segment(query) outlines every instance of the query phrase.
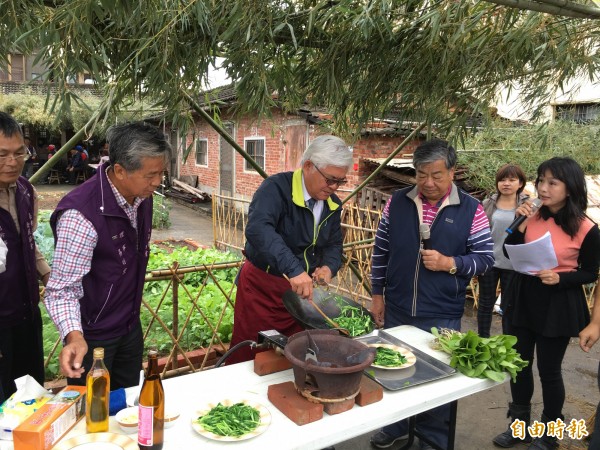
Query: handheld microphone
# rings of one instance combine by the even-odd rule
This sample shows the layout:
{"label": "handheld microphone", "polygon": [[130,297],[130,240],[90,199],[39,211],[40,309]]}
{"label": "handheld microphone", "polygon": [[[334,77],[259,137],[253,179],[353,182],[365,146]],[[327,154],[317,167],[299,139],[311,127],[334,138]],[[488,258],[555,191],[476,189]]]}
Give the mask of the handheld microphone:
{"label": "handheld microphone", "polygon": [[429,225],[425,224],[421,224],[419,227],[420,237],[421,235],[422,247],[423,249],[428,250],[432,249],[432,246],[430,238],[430,229]]}
{"label": "handheld microphone", "polygon": [[[517,217],[512,223],[506,230],[507,233],[511,234],[529,217],[527,216],[524,215]],[[532,210],[532,213],[535,213],[542,205],[543,201],[538,198],[537,198],[535,199],[534,199],[531,206]]]}

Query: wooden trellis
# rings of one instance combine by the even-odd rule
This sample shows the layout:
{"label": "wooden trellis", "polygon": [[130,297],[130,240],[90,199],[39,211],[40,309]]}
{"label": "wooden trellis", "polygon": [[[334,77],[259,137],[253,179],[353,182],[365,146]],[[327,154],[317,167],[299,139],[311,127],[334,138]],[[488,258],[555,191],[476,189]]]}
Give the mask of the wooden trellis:
{"label": "wooden trellis", "polygon": [[[214,349],[218,355],[224,353],[228,347],[218,336],[218,330],[226,310],[233,307],[232,293],[233,285],[228,292],[220,285],[218,277],[214,274],[221,270],[228,269],[241,266],[242,260],[217,264],[181,267],[175,262],[171,268],[149,271],[145,279],[145,283],[160,281],[167,281],[158,303],[154,309],[146,300],[142,298],[142,304],[151,316],[151,320],[143,331],[144,342],[148,336],[153,326],[158,323],[160,327],[169,337],[172,343],[162,373],[163,377],[173,376],[185,372],[203,370],[210,367],[209,357]],[[192,325],[190,321],[194,311],[198,311],[204,321],[211,331],[211,338],[208,346],[204,350],[204,357],[200,363],[195,363],[191,361],[186,350],[182,347],[181,342],[187,328]],[[218,288],[226,300],[216,322],[213,324],[197,302],[210,279]],[[203,272],[207,274],[196,295],[193,295],[183,282],[186,276],[196,272]],[[179,290],[180,286],[193,305],[186,313],[183,323],[179,323]],[[158,314],[164,306],[165,300],[170,294],[172,301],[172,322],[170,327]],[[45,368],[55,355],[60,343],[59,337],[45,361]],[[185,365],[179,367],[178,354],[182,355]]]}

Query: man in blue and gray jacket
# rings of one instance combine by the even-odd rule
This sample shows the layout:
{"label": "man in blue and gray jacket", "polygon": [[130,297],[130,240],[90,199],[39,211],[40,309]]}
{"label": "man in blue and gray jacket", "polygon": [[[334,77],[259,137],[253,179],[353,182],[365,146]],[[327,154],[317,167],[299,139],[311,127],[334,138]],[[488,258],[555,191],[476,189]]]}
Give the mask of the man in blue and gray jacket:
{"label": "man in blue and gray jacket", "polygon": [[[479,201],[458,188],[453,182],[456,160],[456,150],[446,142],[435,139],[421,144],[414,152],[413,162],[416,172],[416,187],[396,191],[385,206],[376,235],[372,259],[372,312],[378,324],[388,328],[400,325],[413,325],[428,332],[433,326],[459,330],[464,309],[466,289],[472,277],[485,272],[494,265],[493,248],[488,220]],[[445,405],[417,416],[417,430],[433,443],[445,448],[448,437],[449,406]],[[371,444],[377,448],[386,448],[407,437],[407,420],[385,427],[371,438]],[[432,448],[427,442],[421,440],[420,449]],[[421,240],[427,236],[426,246]]]}
{"label": "man in blue and gray jacket", "polygon": [[[340,221],[341,201],[335,194],[336,190],[347,182],[346,174],[353,162],[351,150],[342,139],[329,135],[316,137],[303,154],[302,167],[293,172],[284,172],[268,177],[257,190],[250,205],[246,229],[245,262],[239,275],[234,316],[234,325],[231,347],[247,340],[256,340],[259,331],[275,329],[287,337],[303,329],[285,309],[282,299],[283,293],[290,288],[303,298],[312,298],[313,280],[329,283],[340,267],[342,251],[342,237]],[[253,359],[255,352],[248,347],[242,347],[231,354],[228,364]]]}

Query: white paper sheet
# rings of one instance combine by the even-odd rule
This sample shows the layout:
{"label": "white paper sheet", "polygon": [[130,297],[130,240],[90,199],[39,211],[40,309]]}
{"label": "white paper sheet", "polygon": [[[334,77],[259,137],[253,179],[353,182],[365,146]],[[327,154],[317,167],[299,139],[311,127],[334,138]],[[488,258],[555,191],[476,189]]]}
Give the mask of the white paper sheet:
{"label": "white paper sheet", "polygon": [[550,233],[546,232],[543,236],[536,240],[525,244],[511,245],[505,245],[505,247],[514,270],[523,273],[536,273],[541,270],[552,269],[558,265],[557,258],[552,243]]}

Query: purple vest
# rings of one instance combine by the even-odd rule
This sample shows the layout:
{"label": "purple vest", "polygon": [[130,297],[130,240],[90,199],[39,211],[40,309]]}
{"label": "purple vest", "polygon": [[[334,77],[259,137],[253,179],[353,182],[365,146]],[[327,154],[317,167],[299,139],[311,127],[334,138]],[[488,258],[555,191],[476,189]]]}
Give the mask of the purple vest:
{"label": "purple vest", "polygon": [[38,311],[39,295],[39,289],[36,265],[35,244],[33,233],[33,222],[34,210],[33,187],[24,177],[18,177],[15,198],[20,230],[19,234],[10,213],[0,207],[0,236],[6,244],[8,249],[6,265],[6,271],[0,274],[0,326],[7,325],[16,325],[23,321],[31,318],[33,313]]}
{"label": "purple vest", "polygon": [[141,203],[137,211],[137,231],[132,226],[124,210],[118,205],[106,175],[108,163],[98,168],[96,175],[66,195],[59,203],[51,218],[51,225],[56,238],[56,224],[60,212],[69,209],[76,209],[92,223],[98,235],[98,242],[94,250],[90,271],[82,280],[84,295],[80,300],[81,320],[85,338],[91,340],[103,340],[115,338],[127,334],[139,320],[141,302],[146,268],[149,256],[149,245],[152,223],[152,198],[148,198]]}

